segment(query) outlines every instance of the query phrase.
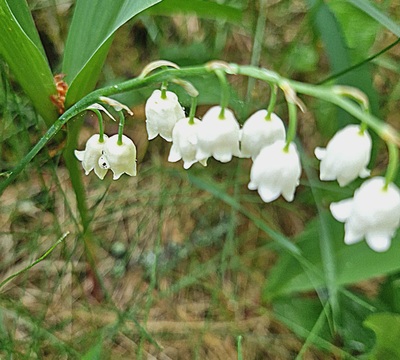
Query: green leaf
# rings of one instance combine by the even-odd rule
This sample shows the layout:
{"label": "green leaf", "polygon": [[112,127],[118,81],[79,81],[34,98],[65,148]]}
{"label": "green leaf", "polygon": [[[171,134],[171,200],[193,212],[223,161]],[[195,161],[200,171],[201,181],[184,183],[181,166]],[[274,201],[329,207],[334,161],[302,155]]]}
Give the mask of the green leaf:
{"label": "green leaf", "polygon": [[[336,278],[337,286],[341,286],[351,284],[371,278],[395,272],[400,270],[400,263],[398,260],[398,254],[400,251],[400,231],[393,240],[391,248],[387,251],[383,253],[379,253],[375,252],[368,247],[365,241],[352,245],[344,245],[344,228],[343,224],[336,221],[329,214],[325,214],[326,218],[326,229],[333,236],[335,240],[333,244],[334,258],[336,259]],[[315,289],[322,288],[326,286],[323,281],[315,278],[311,281],[308,275],[303,268],[295,258],[289,254],[283,254],[269,275],[268,280],[263,293],[265,299],[269,300],[279,296],[299,292],[311,291]],[[296,244],[302,251],[302,253],[322,274],[324,270],[318,245],[320,236],[320,220],[316,218],[308,224],[307,229],[294,240]]]}
{"label": "green leaf", "polygon": [[352,62],[360,62],[370,55],[369,52],[375,41],[378,29],[379,29],[379,24],[365,13],[356,8],[350,4],[341,0],[334,0],[329,2],[329,7],[334,13],[341,27],[348,46],[348,50],[351,56]]}
{"label": "green leaf", "polygon": [[56,93],[55,85],[53,79],[52,73],[46,58],[44,57],[42,48],[37,46],[30,36],[34,37],[32,29],[29,30],[28,21],[22,10],[19,10],[19,17],[23,18],[24,26],[30,35],[28,36],[24,29],[19,23],[5,0],[0,0],[0,55],[4,58],[16,79],[30,99],[38,112],[44,119],[48,125],[51,125],[58,116],[55,107],[50,100],[50,96]]}
{"label": "green leaf", "polygon": [[[336,15],[325,2],[314,0],[307,0],[312,8],[312,12],[316,28],[325,46],[326,51],[331,67],[332,74],[338,74],[352,67],[353,64],[348,42],[346,42],[346,37],[339,21]],[[372,113],[379,117],[379,98],[377,93],[373,86],[369,63],[367,63],[359,67],[341,75],[336,78],[336,82],[345,85],[353,86],[363,91],[369,98]],[[337,121],[338,127],[342,127],[356,121],[349,114],[341,109],[337,109]],[[368,37],[359,37],[358,41],[369,41]],[[369,44],[368,42],[360,48],[364,51]],[[376,151],[374,147],[372,158],[374,159]],[[353,28],[349,27],[346,29],[353,32]],[[324,127],[324,122],[319,127]]]}
{"label": "green leaf", "polygon": [[26,34],[32,41],[41,52],[44,57],[46,57],[44,49],[38,33],[26,0],[6,0],[12,12],[20,25]]}
{"label": "green leaf", "polygon": [[94,0],[90,1],[82,0],[77,0],[76,6],[69,31],[64,54],[63,71],[66,75],[66,81],[70,84],[70,88],[67,94],[67,106],[72,104],[85,95],[94,88],[111,44],[113,35],[117,29],[130,19],[147,8],[159,2],[161,0],[143,0],[139,1],[123,0]]}
{"label": "green leaf", "polygon": [[210,1],[196,0],[186,1],[188,0],[164,0],[145,12],[146,14],[157,15],[170,15],[178,13],[193,14],[201,18],[218,19],[224,19],[232,23],[241,24],[243,19],[243,10],[226,5]]}
{"label": "green leaf", "polygon": [[370,354],[370,359],[400,359],[400,349],[399,345],[400,331],[400,315],[388,313],[378,313],[370,315],[364,323],[365,327],[372,329],[376,335],[376,343],[374,348]]}
{"label": "green leaf", "polygon": [[361,0],[348,0],[349,3],[358,8],[367,14],[381,24],[387,29],[392,32],[398,37],[400,37],[400,26],[383,13],[373,5],[367,0],[359,1]]}
{"label": "green leaf", "polygon": [[[335,338],[332,327],[330,327],[328,318],[332,315],[328,306],[323,307],[319,298],[312,298],[288,297],[279,299],[273,302],[273,306],[274,316],[286,325],[298,336],[305,339],[321,349],[333,351],[333,344]],[[373,347],[373,333],[363,325],[364,320],[372,313],[372,308],[365,307],[362,298],[360,301],[346,296],[340,296],[341,311],[340,334],[342,338],[341,341],[341,349],[345,351],[345,359],[353,358],[350,353],[364,353]]]}

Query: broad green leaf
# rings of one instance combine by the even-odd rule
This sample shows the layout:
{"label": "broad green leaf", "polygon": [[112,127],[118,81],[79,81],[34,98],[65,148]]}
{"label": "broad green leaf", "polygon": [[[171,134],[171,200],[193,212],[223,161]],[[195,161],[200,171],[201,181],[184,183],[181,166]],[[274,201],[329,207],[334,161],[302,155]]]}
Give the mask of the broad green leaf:
{"label": "broad green leaf", "polygon": [[26,34],[32,41],[35,44],[39,51],[41,51],[43,56],[46,57],[44,49],[38,33],[26,0],[6,0],[12,12],[23,30]]}
{"label": "broad green leaf", "polygon": [[48,125],[51,125],[58,116],[55,107],[50,100],[50,96],[56,93],[55,86],[50,68],[47,61],[42,52],[25,32],[16,19],[5,0],[0,0],[0,54],[7,63],[13,74],[25,92],[30,98],[34,106],[38,112],[44,119]]}
{"label": "broad green leaf", "polygon": [[159,15],[169,15],[178,13],[195,14],[197,17],[213,19],[223,19],[230,22],[239,24],[242,23],[243,17],[243,10],[231,6],[210,1],[198,0],[193,0],[189,1],[185,0],[164,0],[145,12],[146,14]]}
{"label": "broad green leaf", "polygon": [[64,54],[63,71],[66,75],[66,81],[71,85],[67,95],[67,105],[71,105],[94,88],[111,44],[113,35],[116,30],[126,22],[139,13],[161,0],[143,0],[139,1],[125,0],[94,0],[90,1],[82,0],[77,0],[76,6],[69,31]]}
{"label": "broad green leaf", "polygon": [[[349,50],[349,46],[339,22],[334,12],[333,13],[327,3],[316,0],[307,0],[312,8],[312,12],[316,28],[319,33],[324,44],[331,67],[331,72],[334,74],[340,73],[350,68],[353,64]],[[337,83],[345,85],[353,86],[361,90],[368,96],[372,112],[379,117],[379,100],[378,93],[374,90],[369,64],[367,63],[336,78]],[[349,114],[341,109],[337,109],[337,123],[339,127],[343,127],[348,124],[355,121]],[[373,152],[372,159],[375,159],[376,149],[375,145]],[[321,128],[325,127],[323,122],[318,126]],[[364,38],[360,38],[359,41],[365,40]],[[369,40],[368,36],[366,39]]]}
{"label": "broad green leaf", "polygon": [[[73,104],[94,89],[98,80],[104,62],[112,42],[114,36],[111,36],[91,58],[87,64],[87,66],[83,67],[77,76],[76,76],[68,90],[67,94],[66,103],[67,107]],[[63,71],[64,73],[68,73],[67,71]]]}
{"label": "broad green leaf", "polygon": [[356,8],[350,4],[341,0],[329,1],[329,7],[334,13],[340,24],[353,62],[360,62],[370,55],[370,50],[375,41],[379,27],[379,24],[373,19],[365,13]]}
{"label": "broad green leaf", "polygon": [[[390,249],[383,253],[379,253],[375,252],[368,247],[365,241],[350,246],[344,244],[344,228],[343,224],[336,221],[328,214],[326,214],[327,221],[326,225],[328,230],[335,240],[333,246],[334,256],[337,262],[336,267],[337,271],[336,276],[337,286],[341,286],[351,284],[371,278],[395,272],[400,270],[400,263],[398,257],[400,250],[400,231],[394,238]],[[297,260],[288,254],[283,254],[269,275],[268,280],[263,293],[265,299],[269,300],[279,296],[299,292],[312,291],[317,288],[322,288],[326,287],[322,280],[314,279],[311,281]],[[320,226],[320,221],[317,217],[307,226],[306,230],[295,239],[297,246],[302,250],[302,254],[323,274],[324,268],[322,262],[319,248]]]}
{"label": "broad green leaf", "polygon": [[[319,298],[312,298],[288,297],[279,299],[273,302],[274,315],[300,337],[306,339],[316,346],[328,350],[332,351],[333,345],[329,343],[334,341],[332,330],[329,325],[328,317],[332,316],[328,306],[323,307]],[[351,358],[351,353],[364,353],[370,350],[373,345],[373,333],[363,325],[364,320],[372,313],[372,308],[365,307],[362,299],[357,303],[357,298],[353,299],[346,296],[341,296],[340,300],[341,308],[341,320],[339,324],[342,344],[341,349],[347,352],[345,358]]]}
{"label": "broad green leaf", "polygon": [[382,313],[377,313],[369,316],[364,323],[365,327],[372,329],[376,335],[376,343],[374,348],[369,355],[368,359],[400,359],[400,349],[399,345],[400,333],[400,314]]}
{"label": "broad green leaf", "polygon": [[[348,68],[352,65],[350,59],[347,48],[341,33],[340,26],[333,14],[325,3],[317,0],[308,0],[311,10],[312,18],[316,31],[321,38],[330,64],[331,73],[338,73],[344,69]],[[338,109],[336,119],[336,129],[345,125],[351,122],[351,116],[347,113],[340,109]],[[349,84],[348,79],[342,77],[335,80],[342,84]]]}
{"label": "broad green leaf", "polygon": [[[367,14],[381,24],[387,29],[392,32],[398,37],[400,37],[400,26],[383,13],[373,5],[367,0],[359,1],[361,0],[348,0],[349,3],[358,8]],[[363,28],[359,30],[364,30]]]}

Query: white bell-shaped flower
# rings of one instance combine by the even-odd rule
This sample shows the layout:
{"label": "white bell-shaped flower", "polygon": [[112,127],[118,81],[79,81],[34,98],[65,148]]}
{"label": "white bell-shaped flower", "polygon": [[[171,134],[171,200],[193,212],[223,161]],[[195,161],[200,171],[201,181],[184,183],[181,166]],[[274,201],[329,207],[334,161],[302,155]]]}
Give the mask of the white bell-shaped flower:
{"label": "white bell-shaped flower", "polygon": [[232,111],[225,108],[223,118],[220,117],[221,110],[221,106],[214,106],[207,111],[204,115],[198,130],[197,136],[198,137],[196,159],[199,161],[206,161],[208,157],[212,156],[217,160],[224,163],[229,162],[232,158],[232,156],[236,156],[240,157],[239,143],[240,133],[240,127]]}
{"label": "white bell-shaped flower", "polygon": [[256,112],[247,119],[241,130],[241,153],[243,157],[255,159],[262,148],[271,144],[278,140],[284,140],[286,136],[286,133],[284,125],[281,119],[274,113],[271,114],[270,119],[266,119],[268,111],[263,109]]}
{"label": "white bell-shaped flower", "polygon": [[[194,118],[194,123],[189,123],[189,118],[185,118],[178,121],[175,126],[173,130],[172,137],[173,141],[171,149],[169,154],[168,161],[172,162],[176,162],[183,159],[185,169],[190,168],[193,164],[197,162],[196,156],[197,146],[197,131],[201,122],[198,118]],[[206,166],[206,160],[201,160],[202,165]]]}
{"label": "white bell-shaped flower", "polygon": [[98,161],[101,156],[106,144],[108,140],[108,136],[104,134],[103,138],[104,142],[100,142],[100,134],[95,134],[89,138],[83,151],[75,150],[74,153],[77,159],[82,162],[82,166],[85,171],[86,176],[93,170],[100,179],[104,179],[107,172],[107,168],[100,167]]}
{"label": "white bell-shaped flower", "polygon": [[330,210],[335,219],[341,222],[345,223],[345,236],[344,240],[346,244],[353,244],[365,239],[369,247],[375,251],[380,252],[386,251],[391,246],[391,240],[400,224],[400,190],[394,183],[390,183],[386,190],[384,177],[374,177],[364,182],[359,189],[356,190],[353,198],[347,199],[330,205]]}
{"label": "white bell-shaped flower", "polygon": [[154,139],[158,134],[167,141],[172,142],[172,131],[177,121],[186,117],[182,107],[179,103],[177,95],[171,91],[166,91],[166,99],[162,98],[162,92],[159,90],[155,90],[147,101],[145,106],[146,122],[146,127],[148,135],[148,139],[150,140]]}
{"label": "white bell-shaped flower", "polygon": [[366,167],[369,164],[372,145],[371,137],[366,130],[361,133],[359,125],[349,125],[337,132],[327,145],[326,149],[317,147],[315,150],[316,157],[321,160],[320,167],[320,179],[324,181],[337,180],[340,186],[345,186],[358,177],[364,178],[369,176],[370,172]]}
{"label": "white bell-shaped flower", "polygon": [[126,136],[122,134],[122,144],[118,144],[118,136],[117,134],[110,137],[107,142],[102,155],[98,161],[100,167],[104,169],[111,169],[113,173],[113,179],[115,180],[119,179],[122,174],[125,173],[131,176],[136,176],[136,148],[132,140]]}
{"label": "white bell-shaped flower", "polygon": [[298,186],[301,173],[301,167],[300,158],[295,144],[291,143],[287,151],[285,149],[285,141],[279,140],[274,143],[263,148],[255,159],[252,166],[250,176],[250,182],[247,187],[251,190],[257,190],[263,201],[267,203],[275,200],[281,195],[289,202],[293,200],[296,187]]}

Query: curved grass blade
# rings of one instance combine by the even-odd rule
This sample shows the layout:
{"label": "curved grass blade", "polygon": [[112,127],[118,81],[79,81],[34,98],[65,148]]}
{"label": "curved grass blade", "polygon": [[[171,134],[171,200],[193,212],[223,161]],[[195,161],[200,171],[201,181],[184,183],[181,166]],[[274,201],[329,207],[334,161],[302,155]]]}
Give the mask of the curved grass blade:
{"label": "curved grass blade", "polygon": [[[27,34],[19,23],[5,0],[0,0],[0,54],[7,63],[16,79],[30,99],[38,112],[43,118],[47,125],[51,125],[58,116],[55,107],[50,100],[50,96],[56,93],[56,91],[51,70],[47,61],[43,54],[42,49],[38,48],[33,40]],[[33,36],[30,29],[29,34]]]}
{"label": "curved grass blade", "polygon": [[400,26],[396,23],[374,6],[367,0],[360,1],[358,0],[348,0],[349,3],[361,10],[377,21],[387,29],[395,34],[396,36],[400,37]]}
{"label": "curved grass blade", "polygon": [[23,269],[15,273],[3,280],[0,284],[0,289],[6,284],[14,278],[23,273],[27,271],[37,264],[45,259],[56,247],[58,245],[69,235],[69,232],[65,232],[57,241],[57,242],[52,245],[41,257],[36,260],[31,264]]}

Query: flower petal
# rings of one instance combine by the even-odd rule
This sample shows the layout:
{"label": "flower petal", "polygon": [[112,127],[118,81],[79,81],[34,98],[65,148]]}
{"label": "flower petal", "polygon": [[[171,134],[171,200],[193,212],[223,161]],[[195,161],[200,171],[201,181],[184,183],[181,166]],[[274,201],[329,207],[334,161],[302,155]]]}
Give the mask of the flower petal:
{"label": "flower petal", "polygon": [[317,147],[316,149],[315,147],[314,153],[316,157],[318,160],[322,160],[325,157],[326,153],[326,148]]}
{"label": "flower petal", "polygon": [[76,157],[79,161],[83,161],[84,156],[85,152],[86,151],[83,151],[75,150],[74,153]]}
{"label": "flower petal", "polygon": [[353,205],[353,199],[351,198],[349,199],[343,200],[339,202],[330,204],[330,210],[333,216],[337,221],[344,222],[350,217]]}
{"label": "flower petal", "polygon": [[279,197],[281,193],[279,188],[272,188],[268,186],[261,186],[258,188],[258,192],[262,200],[267,203],[271,202],[275,200]]}
{"label": "flower petal", "polygon": [[148,140],[152,140],[153,139],[158,135],[158,131],[146,120],[146,128],[148,135]]}
{"label": "flower petal", "polygon": [[182,159],[182,157],[179,150],[177,145],[174,143],[173,143],[168,157],[168,161],[171,162],[176,162]]}
{"label": "flower petal", "polygon": [[393,234],[389,232],[371,232],[366,234],[365,238],[367,243],[371,249],[377,252],[383,252],[388,250],[391,244],[391,238]]}

